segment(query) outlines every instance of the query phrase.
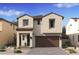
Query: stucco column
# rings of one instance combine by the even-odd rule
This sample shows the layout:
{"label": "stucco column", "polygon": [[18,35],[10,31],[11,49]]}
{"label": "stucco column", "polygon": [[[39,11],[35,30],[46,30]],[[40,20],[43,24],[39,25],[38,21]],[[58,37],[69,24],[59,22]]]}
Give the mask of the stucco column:
{"label": "stucco column", "polygon": [[16,44],[17,42],[17,47],[19,47],[19,33],[17,31],[17,39]]}
{"label": "stucco column", "polygon": [[23,35],[21,33],[21,46],[23,47],[24,46],[23,39]]}
{"label": "stucco column", "polygon": [[30,33],[30,47],[32,47],[32,33]]}
{"label": "stucco column", "polygon": [[33,35],[32,43],[32,47],[36,48],[35,47],[35,36]]}
{"label": "stucco column", "polygon": [[62,48],[62,39],[59,38],[59,47]]}

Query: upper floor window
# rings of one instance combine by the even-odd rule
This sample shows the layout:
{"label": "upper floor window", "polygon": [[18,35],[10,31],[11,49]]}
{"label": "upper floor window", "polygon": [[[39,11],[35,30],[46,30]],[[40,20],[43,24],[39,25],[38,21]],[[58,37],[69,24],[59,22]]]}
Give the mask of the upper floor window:
{"label": "upper floor window", "polygon": [[9,24],[12,26],[12,23]]}
{"label": "upper floor window", "polygon": [[77,21],[77,19],[74,20]]}
{"label": "upper floor window", "polygon": [[23,22],[23,26],[27,26],[28,24],[28,19],[24,19]]}
{"label": "upper floor window", "polygon": [[49,27],[52,28],[55,26],[55,19],[49,19]]}
{"label": "upper floor window", "polygon": [[72,26],[72,24],[69,25]]}
{"label": "upper floor window", "polygon": [[37,20],[37,24],[40,25],[40,20]]}

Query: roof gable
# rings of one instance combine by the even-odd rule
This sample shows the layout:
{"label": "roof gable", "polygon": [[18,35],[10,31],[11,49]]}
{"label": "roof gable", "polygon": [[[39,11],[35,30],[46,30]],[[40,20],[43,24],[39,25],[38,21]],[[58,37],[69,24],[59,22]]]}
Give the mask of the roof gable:
{"label": "roof gable", "polygon": [[50,14],[54,14],[63,18],[61,19],[64,19],[64,17],[56,13],[52,12],[50,13],[49,13],[45,15],[44,16],[44,17],[50,15]]}
{"label": "roof gable", "polygon": [[20,16],[16,19],[18,19],[27,15],[27,16],[32,17],[31,15],[25,14]]}
{"label": "roof gable", "polygon": [[37,19],[42,18],[51,14],[54,14],[63,18],[61,19],[64,19],[64,17],[56,13],[52,12],[50,13],[49,13],[43,16],[43,15],[36,16],[32,16],[27,14],[21,15],[21,16],[16,19],[18,19],[22,17],[27,15],[28,16],[33,17],[31,18]]}

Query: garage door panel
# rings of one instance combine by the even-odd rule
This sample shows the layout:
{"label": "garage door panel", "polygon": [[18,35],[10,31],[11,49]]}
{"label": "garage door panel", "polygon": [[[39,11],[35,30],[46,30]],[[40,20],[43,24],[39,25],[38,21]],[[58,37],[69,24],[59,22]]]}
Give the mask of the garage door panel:
{"label": "garage door panel", "polygon": [[36,36],[36,41],[35,39],[36,45],[36,47],[58,47],[59,45],[59,37],[55,37],[47,36],[49,37],[41,36]]}

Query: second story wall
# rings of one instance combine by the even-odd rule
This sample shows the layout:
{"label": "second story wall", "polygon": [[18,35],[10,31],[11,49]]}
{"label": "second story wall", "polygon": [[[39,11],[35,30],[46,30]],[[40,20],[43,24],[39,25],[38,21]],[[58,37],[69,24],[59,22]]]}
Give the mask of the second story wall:
{"label": "second story wall", "polygon": [[68,35],[72,34],[79,33],[79,19],[69,19],[69,20],[66,27],[66,34]]}
{"label": "second story wall", "polygon": [[40,24],[38,24],[38,20],[34,20],[34,24],[32,25],[34,25],[33,30],[34,28],[34,34],[37,35],[41,35],[41,21],[40,19]]}
{"label": "second story wall", "polygon": [[27,16],[20,17],[18,20],[18,28],[33,28],[33,18],[29,16],[25,15]]}
{"label": "second story wall", "polygon": [[[41,33],[62,33],[62,17],[54,14],[49,14],[51,15],[48,15],[44,17],[43,18],[41,24]],[[50,21],[49,20],[54,20],[54,23],[53,25],[54,25],[51,29],[50,27],[50,23],[49,25]],[[52,21],[52,22],[53,22],[53,21]]]}
{"label": "second story wall", "polygon": [[2,21],[0,21],[0,31],[2,31]]}
{"label": "second story wall", "polygon": [[0,31],[0,45],[4,45],[13,41],[14,39],[14,37],[16,33],[16,25],[13,24],[5,21],[3,20],[1,20],[2,26],[2,31]]}

